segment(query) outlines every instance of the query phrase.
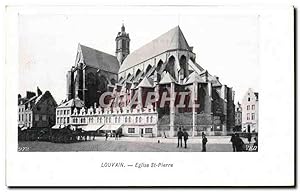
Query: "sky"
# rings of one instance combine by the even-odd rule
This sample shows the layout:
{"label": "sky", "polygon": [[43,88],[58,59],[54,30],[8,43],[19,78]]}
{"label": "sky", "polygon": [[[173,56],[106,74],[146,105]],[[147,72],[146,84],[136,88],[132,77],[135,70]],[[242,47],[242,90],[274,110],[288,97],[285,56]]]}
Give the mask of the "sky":
{"label": "sky", "polygon": [[57,103],[59,103],[66,98],[66,72],[75,64],[75,60],[78,43],[82,44],[113,55],[115,54],[115,38],[120,29],[123,21],[130,38],[130,51],[132,52],[152,40],[176,26],[179,25],[189,45],[194,47],[193,51],[196,55],[196,62],[211,74],[219,77],[222,84],[225,84],[235,90],[235,102],[241,101],[243,96],[250,87],[259,92],[259,21],[257,15],[237,14],[223,14],[175,13],[150,12],[143,13],[143,11],[133,14],[129,11],[121,14],[111,11],[112,12],[97,14],[88,12],[76,14],[49,13],[27,14],[19,14],[19,93],[23,96],[26,91],[36,91],[37,86],[43,91],[49,90],[54,97]]}

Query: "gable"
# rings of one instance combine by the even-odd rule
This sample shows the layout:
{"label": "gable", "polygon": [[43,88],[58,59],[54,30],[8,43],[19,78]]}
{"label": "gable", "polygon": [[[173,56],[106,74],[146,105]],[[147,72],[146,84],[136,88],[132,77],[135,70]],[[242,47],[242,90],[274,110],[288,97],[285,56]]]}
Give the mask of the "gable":
{"label": "gable", "polygon": [[118,73],[119,69],[119,63],[116,57],[112,55],[105,53],[89,47],[79,44],[77,53],[78,52],[76,60],[77,65],[80,61],[81,62],[90,67],[92,67],[98,69],[116,74]]}

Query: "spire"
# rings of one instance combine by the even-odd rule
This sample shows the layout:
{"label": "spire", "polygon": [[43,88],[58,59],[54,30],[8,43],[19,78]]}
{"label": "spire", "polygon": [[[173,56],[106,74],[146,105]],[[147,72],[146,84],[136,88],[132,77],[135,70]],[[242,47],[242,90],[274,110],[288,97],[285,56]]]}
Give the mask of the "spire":
{"label": "spire", "polygon": [[125,27],[123,21],[122,23],[121,32],[125,32]]}

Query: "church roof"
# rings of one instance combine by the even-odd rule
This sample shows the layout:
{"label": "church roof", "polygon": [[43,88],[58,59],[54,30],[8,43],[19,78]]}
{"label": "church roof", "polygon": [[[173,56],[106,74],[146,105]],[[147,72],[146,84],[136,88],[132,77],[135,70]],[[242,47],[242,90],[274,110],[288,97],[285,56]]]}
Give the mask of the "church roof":
{"label": "church roof", "polygon": [[108,54],[92,48],[79,44],[79,46],[81,50],[85,64],[88,66],[96,68],[101,70],[110,72],[115,73],[117,74],[119,69],[119,63],[116,57],[112,55]]}
{"label": "church roof", "polygon": [[176,26],[176,27],[172,29],[140,48],[128,55],[125,59],[120,68],[119,72],[122,72],[134,66],[135,65],[162,53],[169,50],[183,49],[184,50],[191,50],[179,26]]}

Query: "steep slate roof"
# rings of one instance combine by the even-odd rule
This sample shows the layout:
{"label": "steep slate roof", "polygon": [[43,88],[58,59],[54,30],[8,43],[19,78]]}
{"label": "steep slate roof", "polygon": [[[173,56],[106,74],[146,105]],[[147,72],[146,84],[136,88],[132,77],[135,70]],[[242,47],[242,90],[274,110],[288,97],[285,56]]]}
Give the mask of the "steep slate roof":
{"label": "steep slate roof", "polygon": [[116,57],[112,55],[105,53],[89,47],[79,44],[79,46],[81,50],[85,64],[88,66],[92,67],[117,74],[119,69],[119,63]]}
{"label": "steep slate roof", "polygon": [[[22,104],[23,105],[27,105],[26,110],[27,109],[31,109],[35,106],[39,104],[39,100],[40,102],[43,97],[48,97],[46,96],[52,97],[55,103],[55,105],[57,105],[56,102],[49,91],[45,91],[44,93],[40,92],[42,94],[38,95],[32,97]],[[28,104],[30,104],[30,108],[28,105]]]}
{"label": "steep slate roof", "polygon": [[75,107],[80,108],[84,107],[84,102],[78,98],[74,98],[76,99],[72,99],[66,102],[61,104],[61,105],[58,106],[58,108],[69,107]]}
{"label": "steep slate roof", "polygon": [[134,66],[135,65],[162,53],[169,50],[183,49],[184,50],[191,50],[179,26],[176,26],[176,27],[172,29],[155,39],[149,43],[138,49],[127,56],[121,66],[119,72],[122,72]]}

